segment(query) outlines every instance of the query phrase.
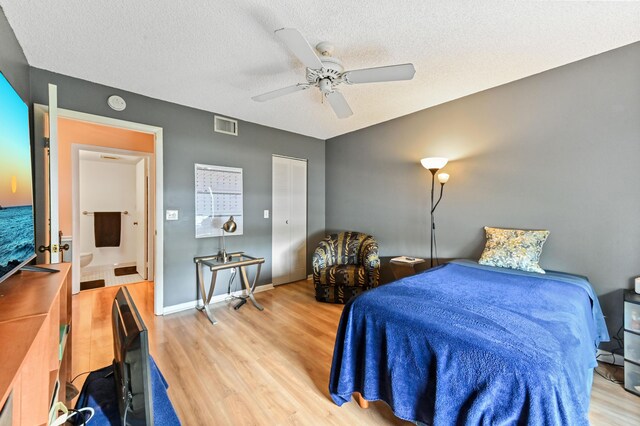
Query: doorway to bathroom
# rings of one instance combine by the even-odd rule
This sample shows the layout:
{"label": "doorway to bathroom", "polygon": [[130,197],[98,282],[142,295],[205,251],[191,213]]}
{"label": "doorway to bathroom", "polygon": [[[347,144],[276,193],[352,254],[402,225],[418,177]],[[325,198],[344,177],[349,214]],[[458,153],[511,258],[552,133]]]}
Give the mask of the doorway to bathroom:
{"label": "doorway to bathroom", "polygon": [[150,172],[151,154],[96,146],[73,145],[73,169],[77,174],[74,187],[74,195],[77,201],[74,205],[76,222],[73,226],[79,228],[74,248],[79,251],[80,271],[80,290],[89,290],[102,287],[153,280],[153,268],[149,253],[153,253],[153,237],[149,231],[150,215],[149,202],[152,198],[150,191]]}
{"label": "doorway to bathroom", "polygon": [[64,254],[64,260],[73,262],[74,268],[72,279],[73,292],[143,281],[153,281],[155,268],[154,244],[155,214],[155,134],[115,125],[106,125],[68,117],[58,117],[58,208],[62,245],[70,245],[70,251]]}
{"label": "doorway to bathroom", "polygon": [[[149,209],[148,226],[152,241],[148,248],[150,277],[149,288],[153,288],[153,310],[156,315],[163,315],[163,275],[163,204],[163,129],[157,126],[72,110],[57,107],[57,86],[49,84],[49,105],[33,104],[34,123],[33,128],[34,140],[44,140],[44,148],[36,151],[36,163],[40,162],[43,168],[36,168],[36,178],[40,178],[44,184],[40,187],[36,186],[36,195],[43,205],[36,211],[37,223],[43,224],[36,229],[36,239],[44,250],[37,255],[39,263],[57,263],[63,261],[72,261],[72,292],[76,295],[80,290],[80,251],[72,249],[74,236],[79,238],[79,211],[77,197],[71,195],[78,190],[71,184],[78,181],[77,171],[72,173],[72,150],[71,145],[87,145],[137,151],[150,154],[149,181]],[[63,123],[67,121],[74,122],[78,125],[96,126],[101,129],[97,131],[97,140],[88,140],[86,131],[77,131],[65,139]],[[126,140],[119,136],[147,134],[150,140],[141,145],[119,146]],[[111,132],[121,132],[116,138]],[[64,210],[68,213],[65,220]],[[77,174],[72,180],[73,173]]]}

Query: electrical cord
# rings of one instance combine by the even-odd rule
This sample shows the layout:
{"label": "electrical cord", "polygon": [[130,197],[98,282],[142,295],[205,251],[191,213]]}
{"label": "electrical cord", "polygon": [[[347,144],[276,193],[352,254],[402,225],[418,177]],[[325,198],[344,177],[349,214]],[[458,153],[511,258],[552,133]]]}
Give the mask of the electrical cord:
{"label": "electrical cord", "polygon": [[434,220],[433,229],[433,240],[435,255],[435,265],[438,266],[439,264],[438,250],[437,246],[436,231],[435,226],[435,222]]}
{"label": "electrical cord", "polygon": [[[127,417],[129,406],[130,400],[129,398],[125,407],[123,419],[123,426],[127,426]],[[129,395],[131,395],[130,393]]]}
{"label": "electrical cord", "polygon": [[[81,423],[78,424],[81,426],[86,425],[93,417],[95,413],[94,409],[90,407],[85,407],[75,410],[77,409],[69,409],[69,412],[72,413],[67,419],[67,421],[71,419],[74,415],[77,415],[81,422]],[[87,419],[85,416],[85,411],[86,412],[90,415]]]}
{"label": "electrical cord", "polygon": [[244,298],[237,296],[231,294],[236,292],[237,284],[233,286],[233,292],[232,289],[232,284],[234,281],[237,274],[237,268],[231,268],[230,276],[228,284],[227,295],[225,301],[228,301],[242,299]]}
{"label": "electrical cord", "polygon": [[[618,347],[611,350],[610,354],[612,358],[612,363],[607,363],[617,369],[624,368],[621,366],[616,364],[616,355],[621,356],[617,352],[624,351],[624,338],[620,335],[623,330],[623,325],[621,325],[614,336],[611,338],[618,343]],[[615,384],[622,384],[625,382],[607,376],[603,374],[599,371],[597,366],[594,371],[603,378],[608,381]],[[600,354],[595,357],[598,361],[603,354]]]}
{"label": "electrical cord", "polygon": [[600,360],[600,357],[604,355],[612,357],[612,362],[602,361],[603,362],[609,364],[617,365],[616,360],[616,355],[621,356],[618,352],[624,353],[624,339],[621,334],[623,330],[623,325],[621,325],[614,336],[611,336],[612,339],[618,343],[618,347],[611,350],[609,354],[600,354],[596,356],[596,360]]}
{"label": "electrical cord", "polygon": [[[53,421],[49,426],[60,426],[71,420],[74,416],[78,416],[81,420],[80,425],[86,425],[93,417],[95,413],[94,409],[90,407],[85,407],[78,409],[67,409],[63,403],[60,409],[65,413]],[[88,418],[85,417],[85,412],[89,414]]]}
{"label": "electrical cord", "polygon": [[621,337],[621,333],[623,329],[623,325],[621,325],[613,338],[618,344],[619,348],[618,346],[617,350],[622,350],[624,346],[624,339],[622,335]]}
{"label": "electrical cord", "polygon": [[91,371],[88,371],[80,373],[73,378],[70,382],[71,383],[72,383],[79,377],[83,375],[91,373]]}

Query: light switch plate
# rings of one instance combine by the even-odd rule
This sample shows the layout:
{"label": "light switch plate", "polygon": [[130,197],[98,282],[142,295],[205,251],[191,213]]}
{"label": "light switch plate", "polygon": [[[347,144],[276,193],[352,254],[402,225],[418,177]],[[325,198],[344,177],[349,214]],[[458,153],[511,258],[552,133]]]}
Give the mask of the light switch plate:
{"label": "light switch plate", "polygon": [[267,219],[269,218],[269,211],[270,210],[266,209],[264,211],[264,218]]}
{"label": "light switch plate", "polygon": [[166,220],[169,221],[175,221],[179,219],[179,211],[177,210],[166,210]]}

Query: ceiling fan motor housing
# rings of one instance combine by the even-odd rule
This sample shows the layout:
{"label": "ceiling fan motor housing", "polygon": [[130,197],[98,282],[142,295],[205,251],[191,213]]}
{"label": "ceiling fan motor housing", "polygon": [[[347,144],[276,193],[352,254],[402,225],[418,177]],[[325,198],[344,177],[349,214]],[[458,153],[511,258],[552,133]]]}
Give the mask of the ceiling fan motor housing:
{"label": "ceiling fan motor housing", "polygon": [[313,69],[307,68],[307,81],[311,84],[318,84],[319,81],[323,79],[329,79],[334,85],[340,83],[340,76],[344,70],[342,63],[339,59],[329,56],[322,56],[319,58],[323,66],[321,69]]}

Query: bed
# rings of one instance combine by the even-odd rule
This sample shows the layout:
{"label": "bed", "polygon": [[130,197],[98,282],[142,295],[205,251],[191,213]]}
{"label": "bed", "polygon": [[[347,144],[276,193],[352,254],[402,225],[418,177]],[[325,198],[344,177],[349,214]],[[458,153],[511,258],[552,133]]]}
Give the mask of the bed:
{"label": "bed", "polygon": [[333,400],[338,406],[350,401],[353,393],[359,393],[367,401],[384,400],[398,417],[410,421],[437,425],[460,424],[492,424],[571,425],[588,424],[588,410],[598,343],[610,339],[597,298],[586,278],[558,272],[535,273],[485,266],[469,261],[455,261],[450,263],[369,291],[350,301],[343,311],[336,338],[329,388]]}

